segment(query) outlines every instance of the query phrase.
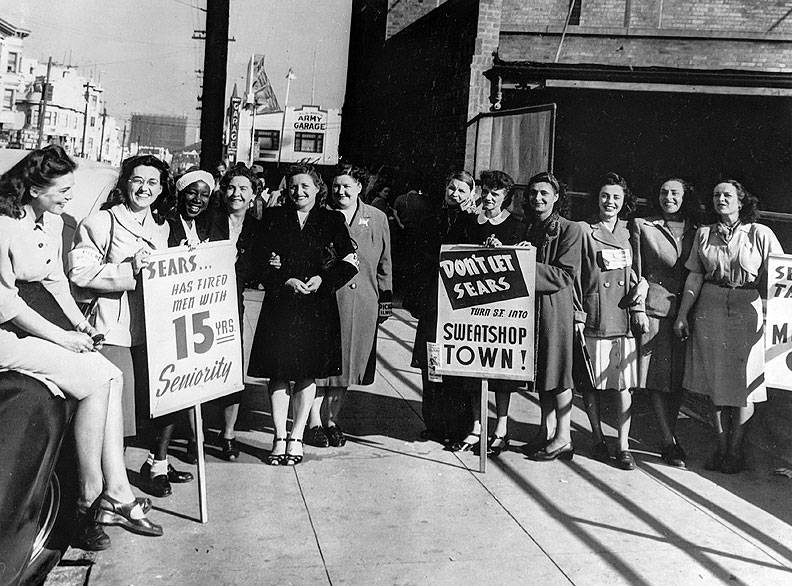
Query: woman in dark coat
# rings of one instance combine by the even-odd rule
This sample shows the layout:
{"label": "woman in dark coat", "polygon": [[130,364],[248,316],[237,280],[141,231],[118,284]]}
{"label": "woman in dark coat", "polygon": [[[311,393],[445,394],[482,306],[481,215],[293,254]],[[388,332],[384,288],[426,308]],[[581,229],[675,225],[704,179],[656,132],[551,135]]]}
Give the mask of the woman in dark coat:
{"label": "woman in dark coat", "polygon": [[646,290],[645,299],[642,295],[632,315],[634,329],[639,337],[639,386],[649,391],[663,438],[661,456],[668,465],[685,468],[685,455],[675,435],[675,427],[682,399],[682,380],[684,371],[685,343],[673,334],[673,324],[687,273],[684,264],[690,253],[697,227],[698,204],[694,196],[691,185],[681,179],[671,178],[663,183],[655,200],[658,213],[645,218],[636,218],[630,227],[635,255],[634,266],[641,283]]}
{"label": "woman in dark coat", "polygon": [[[295,465],[303,460],[303,433],[316,390],[315,379],[341,374],[341,343],[339,317],[335,292],[357,273],[357,259],[354,245],[341,214],[322,207],[327,187],[311,165],[294,165],[286,174],[288,197],[284,206],[268,209],[262,219],[262,229],[258,235],[253,258],[277,261],[261,267],[265,293],[251,351],[248,372],[250,376],[268,378],[275,434],[272,452],[266,460],[269,465]],[[286,427],[289,403],[294,398],[294,417],[291,433],[287,438]],[[295,381],[291,391],[289,381]]]}
{"label": "woman in dark coat", "polygon": [[438,213],[429,216],[422,223],[419,232],[423,239],[420,246],[416,247],[418,269],[416,273],[419,277],[405,296],[404,305],[418,321],[412,353],[411,367],[422,369],[422,414],[426,428],[421,437],[444,442],[455,441],[464,437],[471,428],[472,423],[468,389],[470,384],[466,378],[446,376],[441,383],[429,380],[426,342],[435,342],[437,317],[437,293],[438,263],[440,247],[443,243],[456,243],[456,236],[450,232],[458,216],[475,213],[475,202],[473,194],[475,183],[473,176],[464,170],[452,174],[447,178],[443,204]]}
{"label": "woman in dark coat", "polygon": [[568,205],[564,188],[551,173],[543,172],[532,177],[529,181],[524,207],[528,241],[537,249],[536,280],[536,376],[534,387],[539,396],[542,418],[539,436],[524,449],[533,460],[546,461],[558,458],[571,459],[574,453],[571,441],[571,430],[573,339],[575,323],[583,321],[580,310],[580,273],[582,230],[577,224],[566,219]]}
{"label": "woman in dark coat", "polygon": [[336,293],[340,316],[343,364],[341,375],[317,380],[317,395],[311,410],[307,443],[320,447],[341,447],[347,441],[337,421],[349,385],[369,385],[374,382],[376,365],[378,324],[388,318],[391,309],[392,291],[390,236],[387,218],[383,212],[363,202],[360,195],[368,177],[363,169],[349,164],[342,164],[333,178],[330,205],[342,215],[356,244],[360,272]]}
{"label": "woman in dark coat", "polygon": [[[230,240],[236,248],[236,256],[235,269],[240,326],[242,328],[244,309],[244,288],[249,279],[251,256],[246,253],[259,226],[259,222],[250,211],[251,203],[262,187],[260,179],[245,165],[240,163],[231,168],[221,179],[219,184],[222,206],[208,211],[198,219],[200,235],[202,228],[206,232],[210,241]],[[224,408],[224,428],[219,439],[222,459],[234,461],[239,455],[239,449],[236,442],[234,429],[237,419],[242,395],[242,391],[216,399],[215,403]]]}

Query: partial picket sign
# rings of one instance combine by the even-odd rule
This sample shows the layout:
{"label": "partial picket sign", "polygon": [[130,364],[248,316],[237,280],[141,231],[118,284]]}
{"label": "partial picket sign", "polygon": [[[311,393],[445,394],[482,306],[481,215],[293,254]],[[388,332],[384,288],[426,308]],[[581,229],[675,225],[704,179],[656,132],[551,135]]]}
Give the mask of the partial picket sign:
{"label": "partial picket sign", "polygon": [[792,391],[792,255],[784,254],[770,254],[768,261],[768,281],[765,338],[765,381],[767,386]]}
{"label": "partial picket sign", "polygon": [[534,381],[534,327],[535,274],[536,248],[508,247],[490,248],[466,245],[443,245],[439,256],[437,343],[439,347],[439,363],[436,370],[441,375],[526,381]]}
{"label": "partial picket sign", "polygon": [[194,248],[182,246],[152,252],[148,266],[142,271],[149,378],[150,416],[155,417],[181,410],[243,389],[242,349],[234,266],[236,249],[229,241],[202,243]]}

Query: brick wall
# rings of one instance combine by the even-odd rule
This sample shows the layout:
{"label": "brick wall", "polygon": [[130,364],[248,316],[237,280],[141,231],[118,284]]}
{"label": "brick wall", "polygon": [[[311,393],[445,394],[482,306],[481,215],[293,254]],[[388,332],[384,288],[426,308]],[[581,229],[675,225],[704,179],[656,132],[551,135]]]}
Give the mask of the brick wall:
{"label": "brick wall", "polygon": [[[658,66],[682,68],[759,70],[763,71],[792,72],[792,42],[758,41],[727,39],[689,39],[685,38],[663,39],[649,39],[637,37],[605,36],[598,37],[566,36],[560,62],[569,63],[585,63],[630,66]],[[522,35],[503,34],[500,40],[499,56],[506,61],[527,61],[552,62],[560,39],[558,35]]]}
{"label": "brick wall", "polygon": [[408,26],[444,3],[447,0],[388,0],[387,38],[391,37]]}
{"label": "brick wall", "polygon": [[[663,0],[631,0],[629,27],[637,27],[707,31],[721,31],[726,30],[761,33],[772,32],[792,32],[792,0]],[[504,0],[503,13],[503,24],[537,27],[563,26],[569,5],[568,0]],[[621,27],[625,25],[626,0],[582,0],[580,27]]]}

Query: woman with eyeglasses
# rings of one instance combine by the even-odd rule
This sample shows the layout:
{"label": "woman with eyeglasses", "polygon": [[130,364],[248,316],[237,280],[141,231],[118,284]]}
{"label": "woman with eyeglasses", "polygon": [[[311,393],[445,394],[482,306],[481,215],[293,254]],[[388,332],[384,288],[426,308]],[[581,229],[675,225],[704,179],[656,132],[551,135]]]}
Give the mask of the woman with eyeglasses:
{"label": "woman with eyeglasses", "polygon": [[[102,353],[124,373],[124,408],[125,436],[135,435],[135,408],[144,417],[148,415],[148,387],[147,356],[142,288],[138,277],[152,250],[167,248],[170,231],[166,218],[167,210],[172,208],[173,181],[168,165],[152,155],[137,155],[123,161],[117,184],[100,210],[84,219],[77,228],[69,258],[69,277],[74,285],[99,293],[91,320],[94,327],[106,337]],[[146,442],[151,450],[141,469],[141,476],[149,481],[147,491],[152,495],[162,497],[171,495],[171,482],[190,482],[193,478],[192,473],[176,471],[167,461],[167,452],[175,414],[154,419],[148,426]]]}

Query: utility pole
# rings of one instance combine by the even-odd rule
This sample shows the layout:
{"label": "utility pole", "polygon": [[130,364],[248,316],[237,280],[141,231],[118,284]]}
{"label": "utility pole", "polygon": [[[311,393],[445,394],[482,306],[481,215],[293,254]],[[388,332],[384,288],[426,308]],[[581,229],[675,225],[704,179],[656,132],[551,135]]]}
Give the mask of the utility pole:
{"label": "utility pole", "polygon": [[107,115],[106,107],[104,106],[102,116],[101,114],[102,120],[102,125],[100,143],[99,148],[99,152],[97,160],[98,162],[102,162],[102,156],[104,139],[106,119]]}
{"label": "utility pole", "polygon": [[121,148],[121,157],[122,161],[124,159],[126,135],[127,129],[127,124],[125,119],[122,135]]}
{"label": "utility pole", "polygon": [[81,158],[85,158],[85,144],[87,128],[88,118],[88,110],[90,95],[90,91],[93,87],[89,80],[84,84],[85,92],[84,96],[85,98],[84,121],[83,129],[81,147]]}
{"label": "utility pole", "polygon": [[229,0],[212,0],[207,3],[204,66],[204,80],[201,105],[201,125],[200,129],[201,145],[201,166],[205,169],[213,168],[223,157],[223,128],[225,117],[225,90],[227,74],[227,65],[229,21]]}
{"label": "utility pole", "polygon": [[44,121],[46,114],[48,97],[48,93],[50,88],[50,78],[52,63],[52,57],[50,56],[48,60],[46,80],[42,89],[42,95],[39,106],[38,135],[37,144],[37,148],[41,148],[43,141],[44,125]]}
{"label": "utility pole", "polygon": [[[286,76],[287,82],[282,118],[281,130],[278,150],[277,163],[279,168],[281,164],[282,147],[284,140],[285,124],[285,120],[287,112],[290,89],[291,80],[296,78],[291,67],[290,67]],[[296,143],[293,147],[293,150],[296,150]],[[295,142],[296,140],[296,133],[295,135]]]}

